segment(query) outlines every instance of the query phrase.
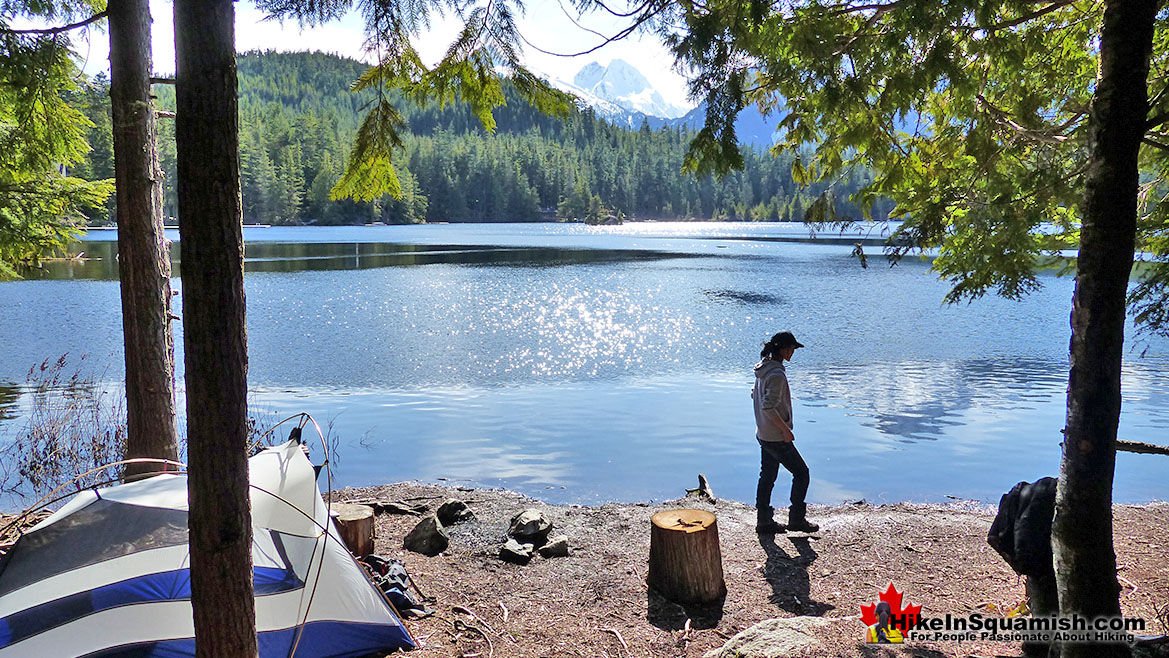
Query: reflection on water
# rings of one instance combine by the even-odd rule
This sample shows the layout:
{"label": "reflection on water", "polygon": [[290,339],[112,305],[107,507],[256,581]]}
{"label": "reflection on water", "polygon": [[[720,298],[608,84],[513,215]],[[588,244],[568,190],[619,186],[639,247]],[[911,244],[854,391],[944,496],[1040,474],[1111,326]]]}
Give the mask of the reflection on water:
{"label": "reflection on water", "polygon": [[6,382],[0,378],[0,427],[5,422],[15,417],[17,412],[17,407],[20,396],[21,389],[14,383]]}
{"label": "reflection on water", "polygon": [[[582,249],[485,245],[376,243],[342,243],[320,242],[306,243],[263,242],[245,244],[245,272],[286,272],[351,270],[436,264],[497,265],[532,267],[551,267],[572,264],[635,262],[654,259],[689,257],[685,254],[627,249]],[[117,241],[89,241],[83,243],[76,257],[44,261],[39,267],[21,269],[22,278],[40,280],[69,279],[118,280]],[[182,274],[177,242],[170,245],[173,276]]]}
{"label": "reflection on water", "polygon": [[780,303],[779,297],[775,295],[731,290],[704,290],[703,293],[713,302],[717,302],[744,305],[761,304],[776,304]]}
{"label": "reflection on water", "polygon": [[[806,346],[789,366],[800,447],[812,470],[812,500],[937,500],[948,494],[994,502],[1011,485],[1057,471],[1066,386],[1071,280],[1042,273],[1043,288],[1020,303],[990,297],[958,308],[940,304],[946,289],[921,261],[907,259],[895,268],[859,268],[848,245],[804,244],[802,226],[643,224],[604,228],[560,225],[501,225],[246,230],[249,383],[259,404],[286,416],[304,410],[333,423],[344,444],[340,484],[443,478],[512,487],[552,501],[674,498],[705,472],[720,496],[751,501],[759,460],[748,393],[761,342],[778,330],[791,329]],[[113,241],[85,242],[86,262],[55,261],[26,281],[0,283],[0,381],[19,381],[31,364],[65,353],[83,354],[111,380],[121,380],[121,321]],[[1169,342],[1152,337],[1125,356],[1121,438],[1158,442],[1169,433]],[[1118,458],[1116,500],[1125,501],[1167,497],[1156,458],[1123,455]],[[20,414],[19,400],[0,386],[0,416]],[[182,367],[180,322],[177,361]]]}
{"label": "reflection on water", "polygon": [[806,387],[809,405],[843,407],[857,411],[861,423],[897,440],[908,443],[945,438],[948,429],[961,424],[962,414],[973,407],[990,406],[1005,412],[1025,413],[1053,397],[1053,393],[1066,386],[1066,369],[1062,362],[1022,358],[1005,360],[984,358],[952,362],[926,362],[910,360],[892,363],[874,363],[851,367],[831,366],[824,371],[808,373]]}

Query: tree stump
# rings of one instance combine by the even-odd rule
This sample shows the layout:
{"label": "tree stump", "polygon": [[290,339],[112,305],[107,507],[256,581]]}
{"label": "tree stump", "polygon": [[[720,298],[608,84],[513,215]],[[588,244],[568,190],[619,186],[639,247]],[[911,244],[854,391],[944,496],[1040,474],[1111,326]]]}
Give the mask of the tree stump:
{"label": "tree stump", "polygon": [[334,519],[340,535],[352,554],[359,558],[374,553],[374,512],[372,507],[365,505],[342,503],[332,503],[331,508],[331,514]]}
{"label": "tree stump", "polygon": [[726,588],[723,573],[716,518],[714,514],[703,510],[680,509],[659,512],[652,516],[648,585],[668,599],[680,603],[706,603],[725,596]]}

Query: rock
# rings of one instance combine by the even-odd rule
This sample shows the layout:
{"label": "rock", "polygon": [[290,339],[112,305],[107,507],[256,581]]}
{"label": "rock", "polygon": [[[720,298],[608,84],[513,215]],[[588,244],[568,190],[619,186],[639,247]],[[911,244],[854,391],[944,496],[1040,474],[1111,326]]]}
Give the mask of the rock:
{"label": "rock", "polygon": [[[800,658],[826,655],[827,651],[821,641],[826,628],[841,621],[809,616],[765,620],[735,635],[720,648],[706,653],[704,658]],[[862,637],[863,628],[858,625],[858,638]]]}
{"label": "rock", "polygon": [[436,513],[440,522],[444,526],[448,526],[474,519],[474,514],[468,508],[465,502],[454,499],[448,499],[437,509]]}
{"label": "rock", "polygon": [[531,543],[522,543],[513,538],[509,538],[500,551],[500,557],[506,561],[521,564],[526,564],[531,560],[534,550],[534,545]]}
{"label": "rock", "polygon": [[569,546],[567,536],[563,535],[559,535],[549,539],[545,545],[539,548],[539,553],[543,558],[566,557],[569,555]]}
{"label": "rock", "polygon": [[511,520],[508,531],[508,535],[521,541],[542,545],[553,527],[541,510],[533,509],[527,509],[514,516]]}
{"label": "rock", "polygon": [[406,549],[429,556],[437,555],[447,548],[450,539],[441,526],[436,514],[428,514],[404,538],[403,545]]}

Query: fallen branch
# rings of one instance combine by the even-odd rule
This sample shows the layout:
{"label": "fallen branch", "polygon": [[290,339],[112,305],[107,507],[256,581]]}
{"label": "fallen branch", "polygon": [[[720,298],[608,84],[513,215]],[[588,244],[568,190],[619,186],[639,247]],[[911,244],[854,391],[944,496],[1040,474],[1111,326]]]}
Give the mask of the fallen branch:
{"label": "fallen branch", "polygon": [[1133,582],[1126,578],[1118,574],[1117,577],[1118,581],[1128,585],[1132,591],[1131,593],[1135,593],[1137,590],[1137,586]]}
{"label": "fallen branch", "polygon": [[419,516],[429,511],[429,506],[422,504],[410,504],[402,500],[361,499],[357,500],[342,501],[346,503],[366,505],[372,507],[376,513],[386,513]]}
{"label": "fallen branch", "polygon": [[698,476],[699,487],[692,489],[687,489],[687,495],[694,495],[707,500],[712,503],[716,503],[717,501],[709,484],[705,475],[700,473]]}
{"label": "fallen branch", "polygon": [[630,655],[629,648],[626,642],[618,630],[610,628],[605,628],[601,631],[611,633],[616,636],[616,637],[622,646],[625,652],[626,656]]}
{"label": "fallen branch", "polygon": [[458,613],[465,614],[483,625],[489,631],[494,634],[499,635],[486,621],[478,616],[469,608],[462,606],[453,606],[451,611]]}
{"label": "fallen branch", "polygon": [[493,657],[494,651],[493,643],[489,635],[477,626],[467,624],[459,620],[455,620],[454,626],[456,630],[463,631],[463,630],[476,632],[486,640],[489,646],[489,658]]}
{"label": "fallen branch", "polygon": [[501,601],[497,601],[497,603],[502,610],[502,619],[505,624],[508,620],[509,612],[506,606]]}

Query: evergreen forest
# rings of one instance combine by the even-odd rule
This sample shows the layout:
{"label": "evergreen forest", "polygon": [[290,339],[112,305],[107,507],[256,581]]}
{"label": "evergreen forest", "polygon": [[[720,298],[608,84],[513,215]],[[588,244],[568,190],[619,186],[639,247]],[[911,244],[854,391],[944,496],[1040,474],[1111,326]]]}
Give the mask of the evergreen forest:
{"label": "evergreen forest", "polygon": [[[791,177],[792,157],[746,147],[744,168],[717,179],[681,173],[683,157],[694,132],[684,127],[627,129],[607,123],[586,106],[563,118],[544,116],[505,87],[506,105],[495,110],[496,132],[488,134],[464,104],[418,106],[405,100],[397,102],[408,131],[395,163],[403,194],[399,200],[387,197],[370,202],[330,199],[330,192],[345,168],[350,148],[372,94],[350,92],[350,86],[367,68],[364,63],[324,53],[247,52],[238,57],[241,179],[245,223],[274,225],[450,222],[601,221],[610,217],[671,220],[801,221],[828,185],[799,186]],[[73,100],[95,124],[88,135],[92,150],[71,174],[92,180],[114,176],[108,78],[100,73]],[[176,168],[173,122],[165,113],[174,109],[174,87],[158,83],[154,88],[163,118],[159,124],[159,151],[166,182],[164,214],[169,225],[177,214],[174,186]],[[837,216],[860,218],[861,212],[848,196],[869,181],[863,170],[835,181],[830,188]],[[885,219],[893,203],[881,200],[873,206],[873,218]],[[105,211],[90,217],[95,224],[112,223],[112,196]]]}

